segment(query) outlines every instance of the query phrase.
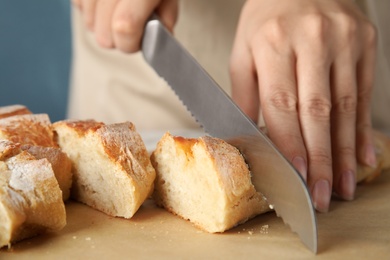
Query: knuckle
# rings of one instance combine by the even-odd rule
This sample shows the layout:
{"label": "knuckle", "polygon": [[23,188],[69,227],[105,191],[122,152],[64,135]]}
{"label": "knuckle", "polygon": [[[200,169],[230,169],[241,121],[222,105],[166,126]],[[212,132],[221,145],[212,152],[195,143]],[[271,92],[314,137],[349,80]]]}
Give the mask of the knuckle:
{"label": "knuckle", "polygon": [[261,28],[263,34],[267,42],[268,42],[273,45],[277,45],[283,42],[285,42],[285,38],[286,36],[283,24],[283,20],[279,17],[275,17],[275,18],[270,19],[266,22],[264,24]]}
{"label": "knuckle", "polygon": [[298,100],[296,96],[297,95],[295,95],[289,91],[283,90],[277,90],[272,94],[268,100],[266,100],[266,104],[265,105],[272,108],[276,110],[280,110],[288,112],[292,112],[297,111],[297,106]]}
{"label": "knuckle", "polygon": [[331,112],[332,106],[329,100],[326,99],[321,97],[317,97],[310,99],[306,102],[304,102],[300,107],[301,112],[302,110],[302,115],[303,115],[315,118],[329,120]]}
{"label": "knuckle", "polygon": [[309,159],[311,164],[322,165],[331,167],[332,165],[332,159],[331,154],[324,149],[316,148],[318,149],[315,149],[310,152],[309,153]]}
{"label": "knuckle", "polygon": [[326,38],[327,38],[327,34],[329,30],[330,24],[330,22],[328,18],[320,13],[313,13],[305,16],[304,18],[307,32],[307,36],[312,40],[319,43],[323,43]]}
{"label": "knuckle", "polygon": [[353,96],[349,95],[342,97],[335,102],[334,106],[334,110],[337,112],[345,114],[354,114],[356,113],[357,105],[357,100]]}
{"label": "knuckle", "polygon": [[113,33],[126,36],[131,36],[137,33],[140,28],[142,28],[142,20],[137,18],[138,17],[130,13],[129,13],[124,17],[120,17],[113,19],[112,28]]}
{"label": "knuckle", "polygon": [[356,39],[356,36],[359,30],[359,27],[358,22],[354,17],[344,14],[339,14],[338,17],[338,27],[340,31],[341,29],[342,35],[346,40],[349,40]]}
{"label": "knuckle", "polygon": [[357,133],[366,133],[369,132],[370,134],[373,129],[372,130],[372,125],[368,122],[364,122],[364,121],[362,122],[358,122],[357,125],[356,130],[357,128]]}
{"label": "knuckle", "polygon": [[342,146],[344,147],[339,147],[337,151],[338,154],[337,155],[338,157],[342,156],[343,157],[350,157],[355,158],[356,156],[355,148],[350,146]]}
{"label": "knuckle", "polygon": [[357,96],[358,101],[356,101],[360,104],[369,104],[371,101],[372,86],[370,84],[370,86],[363,88],[360,89],[358,93],[358,98]]}
{"label": "knuckle", "polygon": [[376,47],[377,43],[377,29],[374,24],[368,23],[365,26],[364,32],[365,34],[364,38],[365,38],[367,46],[372,48]]}

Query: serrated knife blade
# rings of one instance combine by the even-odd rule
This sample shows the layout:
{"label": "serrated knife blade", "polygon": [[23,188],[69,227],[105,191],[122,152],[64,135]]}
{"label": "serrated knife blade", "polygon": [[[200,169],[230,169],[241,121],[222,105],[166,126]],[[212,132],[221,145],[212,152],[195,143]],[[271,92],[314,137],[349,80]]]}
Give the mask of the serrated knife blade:
{"label": "serrated knife blade", "polygon": [[297,233],[304,244],[313,252],[317,253],[317,230],[316,215],[308,189],[302,177],[266,136],[239,108],[224,91],[208,74],[192,56],[180,44],[167,30],[156,16],[147,22],[142,42],[142,52],[146,61],[152,66],[159,76],[166,80],[184,104],[203,127],[208,134],[225,140],[238,148],[248,162],[252,175],[252,181],[256,189],[264,195],[269,203],[283,220],[287,224]]}

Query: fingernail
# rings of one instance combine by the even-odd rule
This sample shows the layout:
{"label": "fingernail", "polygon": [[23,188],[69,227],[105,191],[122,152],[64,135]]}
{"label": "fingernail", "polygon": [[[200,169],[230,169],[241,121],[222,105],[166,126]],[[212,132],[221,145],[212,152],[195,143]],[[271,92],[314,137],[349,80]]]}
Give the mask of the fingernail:
{"label": "fingernail", "polygon": [[303,178],[305,181],[307,178],[307,166],[306,162],[302,157],[298,156],[296,157],[294,157],[292,161],[293,166],[296,168]]}
{"label": "fingernail", "polygon": [[373,145],[369,145],[366,149],[365,160],[367,165],[373,168],[376,167],[377,162],[376,161],[376,156],[375,149]]}
{"label": "fingernail", "polygon": [[312,195],[313,197],[313,203],[315,208],[320,212],[327,212],[329,207],[330,200],[331,194],[329,182],[323,179],[322,180],[318,180],[315,184]]}
{"label": "fingernail", "polygon": [[356,177],[354,172],[352,171],[347,171],[342,174],[341,177],[339,191],[340,189],[341,194],[339,194],[343,199],[348,200],[353,200],[356,186]]}

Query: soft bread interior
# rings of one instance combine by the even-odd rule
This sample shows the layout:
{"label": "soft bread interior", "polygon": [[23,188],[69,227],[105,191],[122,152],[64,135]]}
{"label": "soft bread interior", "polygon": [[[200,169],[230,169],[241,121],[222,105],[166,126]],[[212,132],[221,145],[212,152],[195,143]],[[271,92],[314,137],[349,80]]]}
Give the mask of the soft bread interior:
{"label": "soft bread interior", "polygon": [[[102,125],[90,128],[85,131],[79,131],[70,124],[60,123],[55,126],[58,137],[58,142],[63,150],[66,152],[73,163],[73,176],[72,197],[92,207],[112,216],[131,218],[141,205],[146,198],[153,186],[155,172],[151,165],[146,149],[143,145],[139,136],[135,133],[135,129],[129,128],[130,124],[106,126]],[[138,137],[134,141],[134,134]]]}
{"label": "soft bread interior", "polygon": [[158,205],[162,206],[173,213],[191,221],[198,227],[211,233],[224,231],[261,213],[270,210],[261,194],[257,193],[251,183],[249,170],[238,150],[221,140],[209,137],[205,137],[198,139],[187,139],[179,137],[174,137],[167,133],[160,141],[152,157],[152,162],[156,169],[157,174],[154,197]]}

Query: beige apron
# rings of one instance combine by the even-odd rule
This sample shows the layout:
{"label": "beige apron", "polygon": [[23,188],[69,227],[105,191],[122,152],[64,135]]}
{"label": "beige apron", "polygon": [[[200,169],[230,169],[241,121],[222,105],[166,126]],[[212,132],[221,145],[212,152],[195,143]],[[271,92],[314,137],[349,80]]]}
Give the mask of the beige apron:
{"label": "beige apron", "polygon": [[[196,123],[164,81],[160,79],[144,61],[140,53],[129,55],[125,55],[115,50],[107,50],[98,47],[91,33],[86,31],[77,11],[73,11],[74,40],[74,58],[70,102],[68,118],[85,119],[92,118],[108,123],[119,122],[127,120],[132,121],[139,130],[164,130],[190,128],[197,127]],[[179,40],[195,57],[218,83],[229,93],[230,89],[228,70],[228,65],[236,27],[244,0],[181,0],[180,5],[179,20],[174,34]],[[390,96],[389,37],[390,31],[385,29],[390,16],[385,14],[390,8],[390,0],[377,0],[375,1],[361,1],[366,11],[378,27],[380,35],[378,62],[378,70],[373,98],[373,118],[375,127],[390,131],[390,118],[387,114],[390,109]]]}

